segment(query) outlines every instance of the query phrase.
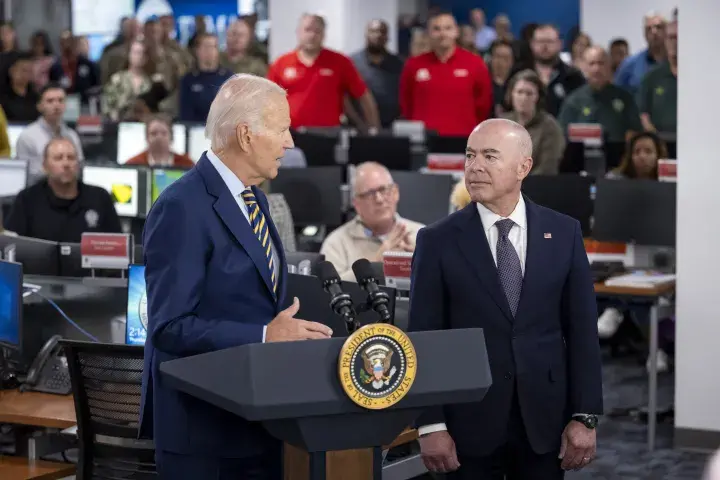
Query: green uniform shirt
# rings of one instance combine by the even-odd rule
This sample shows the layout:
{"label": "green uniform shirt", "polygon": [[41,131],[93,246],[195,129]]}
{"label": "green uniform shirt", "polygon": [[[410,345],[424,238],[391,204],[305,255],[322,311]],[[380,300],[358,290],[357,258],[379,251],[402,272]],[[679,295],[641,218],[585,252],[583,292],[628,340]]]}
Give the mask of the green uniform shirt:
{"label": "green uniform shirt", "polygon": [[624,142],[628,131],[639,132],[643,130],[639,115],[639,110],[631,94],[624,89],[613,84],[609,84],[597,92],[588,85],[584,85],[572,92],[563,103],[558,119],[566,134],[568,125],[576,123],[582,123],[601,124],[605,139],[611,142]]}
{"label": "green uniform shirt", "polygon": [[236,74],[250,74],[258,76],[265,77],[268,69],[267,64],[260,58],[251,55],[247,55],[235,61],[230,60],[226,52],[220,52],[220,64],[224,67]]}
{"label": "green uniform shirt", "polygon": [[648,72],[643,79],[638,90],[637,101],[640,112],[648,114],[653,124],[659,132],[667,132],[676,133],[677,129],[677,78],[672,72],[669,63],[662,63]]}

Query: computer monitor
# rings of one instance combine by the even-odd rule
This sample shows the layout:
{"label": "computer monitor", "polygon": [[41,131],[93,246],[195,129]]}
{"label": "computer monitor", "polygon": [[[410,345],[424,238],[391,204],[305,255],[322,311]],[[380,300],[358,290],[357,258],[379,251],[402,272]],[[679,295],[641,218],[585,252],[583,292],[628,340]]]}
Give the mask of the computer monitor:
{"label": "computer monitor", "polygon": [[126,326],[126,344],[131,345],[144,345],[147,338],[147,306],[145,276],[145,266],[134,264],[129,266],[128,277],[127,313]]}
{"label": "computer monitor", "polygon": [[204,152],[210,149],[211,145],[210,140],[205,137],[205,130],[204,126],[193,126],[188,128],[188,155],[195,163],[199,160]]}
{"label": "computer monitor", "polygon": [[[321,323],[330,327],[333,331],[333,337],[344,337],[348,336],[345,324],[342,318],[335,314],[330,307],[330,295],[324,290],[318,277],[289,273],[287,281],[287,293],[286,297],[290,302],[294,296],[300,300],[300,308],[296,317]],[[366,303],[367,294],[357,283],[344,281],[341,282],[343,291],[350,295],[355,305]],[[388,308],[394,318],[397,291],[393,288],[380,286],[381,290],[388,294],[389,300]],[[357,317],[362,325],[379,322],[379,316],[371,310],[363,313],[359,313]]]}
{"label": "computer monitor", "polygon": [[151,202],[154,203],[165,189],[166,188],[175,181],[182,177],[186,172],[186,170],[174,169],[153,169],[151,179]]}
{"label": "computer monitor", "polygon": [[450,198],[455,182],[451,174],[425,174],[417,172],[399,171],[391,171],[392,176],[399,189],[398,213],[403,217],[423,224],[428,225],[448,216],[450,212]]}
{"label": "computer monitor", "polygon": [[7,197],[16,195],[27,186],[28,168],[28,164],[26,160],[12,159],[0,159],[0,197]]}
{"label": "computer monitor", "polygon": [[83,169],[82,175],[84,183],[100,187],[109,192],[114,202],[118,215],[126,217],[136,217],[147,212],[146,208],[146,195],[147,183],[141,181],[141,175],[138,168],[103,167],[86,165]]}
{"label": "computer monitor", "polygon": [[583,143],[575,142],[570,142],[566,146],[559,168],[560,172],[565,173],[578,173],[586,170],[592,174],[604,173],[616,168],[620,165],[625,149],[625,143],[621,142],[604,142],[602,149],[598,149],[598,153],[602,153],[604,160],[603,172],[591,172],[600,163],[591,158],[589,160],[586,155],[587,148]]}
{"label": "computer monitor", "polygon": [[295,146],[304,152],[308,167],[309,166],[317,167],[322,166],[332,166],[337,165],[336,156],[336,149],[338,142],[338,134],[335,130],[329,132],[293,132],[292,134]]}
{"label": "computer monitor", "polygon": [[562,174],[558,175],[530,175],[523,181],[522,188],[523,193],[535,203],[567,215],[579,221],[584,235],[589,236],[591,232],[590,221],[593,214],[593,201],[591,193],[595,181],[594,177],[571,174]]}
{"label": "computer monitor", "polygon": [[343,200],[340,188],[343,182],[343,168],[339,166],[329,166],[325,167],[313,167],[282,170],[278,176],[270,182],[270,190],[274,193],[280,193],[284,195],[290,208],[294,222],[297,226],[318,225],[340,226],[343,222],[343,215],[342,208]]}
{"label": "computer monitor", "polygon": [[7,126],[8,139],[10,144],[11,154],[11,158],[16,158],[16,154],[17,152],[16,148],[17,142],[22,132],[26,127],[26,125],[11,125],[13,124]]}
{"label": "computer monitor", "polygon": [[14,250],[14,261],[23,264],[23,271],[25,275],[59,276],[59,243],[41,239],[19,236],[9,235],[3,232],[0,236],[0,250],[7,252],[10,250]]}
{"label": "computer monitor", "polygon": [[348,155],[349,163],[355,165],[369,161],[375,161],[385,166],[391,170],[408,171],[412,169],[412,157],[410,139],[407,137],[395,137],[391,135],[379,135],[373,136],[360,136],[350,137]]}
{"label": "computer monitor", "polygon": [[426,138],[426,142],[428,153],[441,153],[464,154],[467,146],[467,136],[442,136],[435,134],[428,134]]}
{"label": "computer monitor", "polygon": [[620,179],[602,179],[597,182],[592,238],[599,241],[634,243],[643,246],[675,247],[676,238],[676,183],[650,180]]}
{"label": "computer monitor", "polygon": [[7,261],[0,260],[0,345],[17,349],[21,349],[21,325],[22,313],[23,269],[21,264]]}
{"label": "computer monitor", "polygon": [[[143,152],[148,148],[146,134],[146,124],[137,122],[124,122],[119,124],[118,129],[117,163],[121,165],[126,163],[129,159]],[[181,124],[174,124],[172,128],[173,134],[172,142],[170,148],[174,153],[185,154],[187,141],[186,136],[186,127]]]}

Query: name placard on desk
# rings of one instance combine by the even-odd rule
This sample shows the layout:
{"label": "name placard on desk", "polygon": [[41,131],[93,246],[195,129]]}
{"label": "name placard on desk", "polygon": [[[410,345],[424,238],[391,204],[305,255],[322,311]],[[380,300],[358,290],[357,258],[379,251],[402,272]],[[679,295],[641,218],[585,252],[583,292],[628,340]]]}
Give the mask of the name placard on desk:
{"label": "name placard on desk", "polygon": [[677,182],[677,160],[669,159],[658,159],[658,181]]}
{"label": "name placard on desk", "polygon": [[128,234],[100,233],[82,233],[81,246],[82,267],[88,269],[118,269],[123,270],[129,267],[131,255],[132,235]]}
{"label": "name placard on desk", "polygon": [[429,154],[427,157],[427,170],[447,172],[463,172],[465,167],[465,154]]}
{"label": "name placard on desk", "polygon": [[413,253],[409,252],[385,252],[383,255],[383,270],[386,285],[401,290],[410,290],[411,265]]}
{"label": "name placard on desk", "polygon": [[568,124],[568,138],[571,143],[582,143],[586,146],[598,147],[603,145],[603,136],[602,127],[600,124],[578,123]]}

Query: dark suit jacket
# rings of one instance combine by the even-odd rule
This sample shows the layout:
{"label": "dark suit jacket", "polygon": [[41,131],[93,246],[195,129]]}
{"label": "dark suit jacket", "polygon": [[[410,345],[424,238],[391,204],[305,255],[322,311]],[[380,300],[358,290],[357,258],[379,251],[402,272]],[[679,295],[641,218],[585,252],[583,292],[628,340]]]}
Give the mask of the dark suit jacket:
{"label": "dark suit jacket", "polygon": [[[602,410],[601,364],[597,328],[596,300],[579,223],[573,219],[533,203],[526,198],[527,228],[527,257],[522,293],[516,317],[512,317],[486,237],[480,216],[474,203],[419,232],[412,267],[409,327],[410,331],[482,327],[484,331],[493,383],[482,402],[473,404],[451,405],[427,411],[418,422],[418,426],[445,422],[460,455],[488,455],[506,439],[513,394],[516,387],[526,432],[532,448],[539,454],[558,451],[562,432],[573,413],[601,414]],[[472,364],[457,367],[472,373]]]}
{"label": "dark suit jacket", "polygon": [[[148,306],[148,340],[145,347],[141,413],[140,438],[154,438],[156,449],[183,454],[210,455],[214,457],[239,458],[265,453],[278,445],[260,425],[247,422],[234,415],[164,385],[159,375],[159,364],[169,360],[262,341],[263,329],[279,312],[284,300],[286,275],[280,274],[277,300],[274,296],[265,253],[234,198],[212,163],[203,155],[195,167],[167,188],[148,214],[143,237]],[[266,197],[259,188],[252,187],[267,220],[282,272],[286,272],[286,263],[280,239],[270,216]],[[229,364],[227,372],[207,372],[214,375],[225,375],[231,380],[233,367]]]}

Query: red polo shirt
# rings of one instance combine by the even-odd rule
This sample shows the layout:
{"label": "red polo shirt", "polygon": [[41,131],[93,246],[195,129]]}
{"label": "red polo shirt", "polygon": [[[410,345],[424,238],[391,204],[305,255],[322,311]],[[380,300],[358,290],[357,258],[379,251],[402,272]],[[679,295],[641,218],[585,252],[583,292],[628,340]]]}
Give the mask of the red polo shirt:
{"label": "red polo shirt", "polygon": [[330,127],[340,125],[340,117],[343,112],[343,101],[346,93],[357,99],[366,92],[367,87],[349,58],[333,50],[323,49],[312,65],[308,66],[301,62],[295,50],[280,57],[270,66],[267,77],[285,89],[288,94],[292,127]]}
{"label": "red polo shirt", "polygon": [[440,135],[451,136],[467,136],[477,124],[489,118],[493,104],[493,91],[491,78],[487,68],[481,57],[461,48],[456,48],[446,62],[441,62],[433,52],[420,55],[408,59],[402,72],[400,86],[400,104],[403,117],[409,120],[423,121],[428,130],[436,130]]}

